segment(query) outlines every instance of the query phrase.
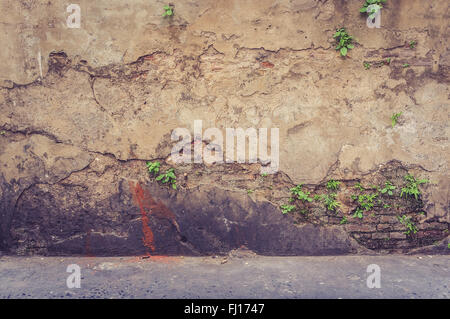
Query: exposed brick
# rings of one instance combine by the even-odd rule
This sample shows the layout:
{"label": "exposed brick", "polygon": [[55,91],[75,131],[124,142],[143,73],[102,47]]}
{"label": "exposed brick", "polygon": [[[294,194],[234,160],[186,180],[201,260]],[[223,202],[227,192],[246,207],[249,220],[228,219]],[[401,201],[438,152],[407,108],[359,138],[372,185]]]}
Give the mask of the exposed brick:
{"label": "exposed brick", "polygon": [[366,240],[371,239],[371,235],[373,234],[370,233],[356,233],[352,235],[355,239],[359,239]]}
{"label": "exposed brick", "polygon": [[418,228],[420,229],[424,229],[443,230],[448,229],[448,225],[445,223],[432,222],[430,223],[425,223],[419,224]]}
{"label": "exposed brick", "polygon": [[383,223],[390,223],[394,224],[395,223],[399,223],[398,219],[396,218],[398,217],[392,216],[384,215],[380,217],[380,222]]}
{"label": "exposed brick", "polygon": [[378,231],[390,229],[388,230],[394,230],[392,224],[379,224],[378,223],[377,228]]}
{"label": "exposed brick", "polygon": [[378,233],[373,233],[372,235],[372,239],[383,239],[390,238],[389,233],[385,233],[377,232]]}
{"label": "exposed brick", "polygon": [[374,232],[376,231],[376,227],[375,225],[359,224],[349,224],[345,226],[346,231],[353,232]]}
{"label": "exposed brick", "polygon": [[398,232],[391,232],[390,234],[390,238],[395,239],[404,239],[406,238],[406,234]]}

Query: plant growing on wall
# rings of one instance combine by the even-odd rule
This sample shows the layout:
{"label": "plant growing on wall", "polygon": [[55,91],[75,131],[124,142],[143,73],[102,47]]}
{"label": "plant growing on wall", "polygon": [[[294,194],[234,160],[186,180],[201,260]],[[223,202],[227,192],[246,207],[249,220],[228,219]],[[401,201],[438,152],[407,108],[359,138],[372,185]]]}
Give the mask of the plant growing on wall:
{"label": "plant growing on wall", "polygon": [[341,203],[335,199],[337,198],[337,193],[332,193],[330,194],[322,194],[319,198],[323,203],[327,210],[332,211],[334,211],[341,206]]}
{"label": "plant growing on wall", "polygon": [[167,17],[166,16],[170,17],[174,15],[174,9],[173,5],[172,5],[168,4],[170,5],[166,5],[162,8],[164,9],[163,17]]}
{"label": "plant growing on wall", "polygon": [[155,175],[159,173],[160,169],[160,162],[156,161],[157,162],[147,162],[146,165],[150,174]]}
{"label": "plant growing on wall", "polygon": [[283,214],[286,214],[296,210],[296,206],[292,205],[281,205],[281,209]]}
{"label": "plant growing on wall", "polygon": [[385,185],[383,189],[381,189],[381,193],[383,194],[387,194],[386,193],[390,196],[394,195],[393,194],[393,192],[396,188],[390,181],[386,181],[388,182],[385,182]]}
{"label": "plant growing on wall", "polygon": [[330,190],[338,190],[340,186],[341,182],[333,180],[329,180],[326,185],[326,188]]}
{"label": "plant growing on wall", "polygon": [[168,183],[173,189],[177,189],[176,180],[176,176],[173,168],[170,168],[165,172],[161,174],[157,177],[156,178],[157,181],[161,181],[163,184]]}
{"label": "plant growing on wall", "polygon": [[306,202],[312,202],[313,199],[309,196],[310,194],[310,192],[304,192],[302,189],[302,184],[299,184],[293,188],[290,189],[292,194],[293,195],[298,199],[303,201]]}
{"label": "plant growing on wall", "polygon": [[345,29],[346,28],[339,28],[333,36],[334,37],[337,43],[337,47],[335,49],[340,52],[340,55],[346,57],[349,49],[353,49],[354,47],[353,41],[354,37],[349,35]]}
{"label": "plant growing on wall", "polygon": [[367,194],[353,195],[351,196],[354,201],[357,201],[358,205],[353,216],[355,218],[363,218],[363,212],[366,211],[370,211],[374,206],[374,200],[377,196],[378,198],[378,193],[373,193],[375,194]]}
{"label": "plant growing on wall", "polygon": [[[362,13],[366,13],[370,16],[369,17],[373,19],[378,11],[383,7],[382,4],[385,4],[387,0],[365,0],[364,6],[360,8],[360,12]],[[371,5],[377,5],[375,6],[369,10],[369,8],[367,8]]]}
{"label": "plant growing on wall", "polygon": [[397,123],[399,118],[402,114],[402,112],[398,113],[394,113],[391,117],[391,123],[393,129]]}
{"label": "plant growing on wall", "polygon": [[401,217],[397,217],[401,224],[403,224],[406,228],[406,232],[405,230],[404,234],[409,235],[412,233],[416,234],[418,230],[414,223],[411,220],[411,218],[404,215]]}
{"label": "plant growing on wall", "polygon": [[405,182],[406,180],[406,185],[402,188],[401,192],[400,197],[403,197],[404,194],[407,199],[409,195],[410,196],[414,196],[415,199],[418,200],[418,198],[421,193],[419,189],[418,190],[418,186],[422,184],[429,183],[429,180],[425,179],[422,179],[416,180],[415,177],[410,174],[408,174],[404,176]]}

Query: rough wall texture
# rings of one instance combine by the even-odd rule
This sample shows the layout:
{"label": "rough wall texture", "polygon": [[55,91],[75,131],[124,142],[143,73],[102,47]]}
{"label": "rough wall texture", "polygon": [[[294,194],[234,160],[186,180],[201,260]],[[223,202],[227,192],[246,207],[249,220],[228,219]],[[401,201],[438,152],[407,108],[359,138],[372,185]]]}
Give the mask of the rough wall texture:
{"label": "rough wall texture", "polygon": [[[81,29],[68,29],[66,23],[66,1],[1,1],[0,102],[0,249],[19,254],[201,254],[224,253],[243,244],[262,254],[338,254],[377,251],[414,251],[428,245],[430,250],[447,252],[449,213],[449,46],[449,10],[447,1],[391,0],[382,11],[382,28],[370,29],[359,11],[362,1],[324,0],[259,1],[205,0],[175,1],[175,17],[162,18],[163,1],[80,0]],[[194,120],[203,120],[203,128],[280,128],[280,172],[266,177],[259,175],[259,164],[174,165],[170,160],[171,131],[179,126],[192,130]],[[301,182],[312,196],[329,193],[324,184],[331,179],[342,181],[336,197],[342,204],[336,211],[327,210],[320,201],[296,202],[297,212],[283,215],[278,206],[288,203],[291,187]],[[178,177],[177,191],[157,184],[147,173],[146,160],[161,160],[164,169],[174,167]],[[344,60],[336,53],[333,35],[336,28],[344,26],[359,42]],[[419,199],[399,197],[406,173],[432,181],[421,186]],[[359,205],[350,196],[377,193],[373,208],[361,219],[352,217]],[[405,215],[416,225],[417,233],[405,234],[405,226],[396,217]],[[392,196],[376,191],[371,185],[383,186],[389,180],[397,187]],[[390,116],[402,111],[398,124],[392,128]],[[407,44],[413,40],[418,43],[413,49]],[[362,63],[369,63],[372,67],[366,71]],[[365,188],[356,191],[357,182]]]}

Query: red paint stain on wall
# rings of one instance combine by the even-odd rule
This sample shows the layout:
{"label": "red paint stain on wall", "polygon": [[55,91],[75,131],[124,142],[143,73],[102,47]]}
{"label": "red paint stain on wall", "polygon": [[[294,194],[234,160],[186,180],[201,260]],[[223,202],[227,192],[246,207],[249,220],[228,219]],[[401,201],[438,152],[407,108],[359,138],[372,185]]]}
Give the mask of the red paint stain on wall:
{"label": "red paint stain on wall", "polygon": [[149,225],[149,217],[148,217],[151,212],[149,203],[146,199],[146,195],[143,189],[139,183],[134,184],[131,180],[129,183],[130,189],[132,192],[134,201],[140,207],[142,226],[143,236],[142,240],[144,245],[148,250],[153,251],[155,250],[154,241],[154,236],[152,231]]}
{"label": "red paint stain on wall", "polygon": [[270,62],[266,61],[262,62],[261,61],[261,66],[265,68],[273,68],[274,66],[275,65]]}

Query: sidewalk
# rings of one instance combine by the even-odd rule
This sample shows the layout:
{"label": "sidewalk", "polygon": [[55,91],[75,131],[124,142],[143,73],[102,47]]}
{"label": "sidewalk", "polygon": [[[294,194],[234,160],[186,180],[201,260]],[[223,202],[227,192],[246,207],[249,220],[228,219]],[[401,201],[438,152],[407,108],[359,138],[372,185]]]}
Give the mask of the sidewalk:
{"label": "sidewalk", "polygon": [[[380,256],[298,257],[269,257],[250,255],[238,255],[226,257],[164,257],[160,256],[143,259],[139,257],[113,257],[109,258],[81,257],[16,257],[4,256],[0,258],[0,298],[450,298],[450,256],[402,256],[398,255]],[[66,280],[71,274],[66,271],[69,264],[78,264],[81,270],[81,288],[67,288]],[[377,264],[381,269],[380,288],[367,288],[367,279],[371,274],[366,271],[369,264]]]}

